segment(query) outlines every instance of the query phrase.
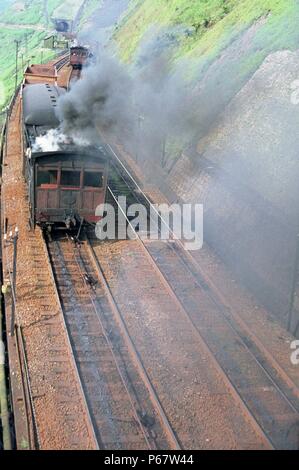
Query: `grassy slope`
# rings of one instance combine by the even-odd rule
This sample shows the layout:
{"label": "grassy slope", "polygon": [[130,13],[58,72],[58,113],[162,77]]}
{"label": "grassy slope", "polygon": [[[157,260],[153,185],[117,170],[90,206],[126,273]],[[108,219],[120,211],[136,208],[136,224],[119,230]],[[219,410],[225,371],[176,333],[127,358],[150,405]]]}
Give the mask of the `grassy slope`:
{"label": "grassy slope", "polygon": [[[43,0],[27,0],[27,5],[25,11],[16,12],[11,4],[12,0],[7,0],[7,4],[6,8],[1,16],[1,22],[8,23],[8,27],[0,29],[0,40],[2,46],[0,50],[0,109],[6,105],[13,92],[15,84],[15,45],[14,40],[21,40],[20,48],[19,69],[18,74],[20,78],[22,73],[21,58],[21,54],[23,54],[23,62],[40,62],[42,56],[44,61],[51,58],[56,55],[56,51],[46,50],[41,51],[43,40],[47,33],[42,31],[36,31],[33,29],[22,28],[22,25],[31,25],[40,24],[46,27],[46,19],[43,13]],[[88,0],[86,4],[80,24],[81,27],[88,18],[101,4],[101,0]],[[59,12],[58,8],[62,6],[64,10],[67,3],[62,0],[48,0],[48,12],[49,18]],[[20,29],[9,28],[9,24],[20,25]],[[76,6],[83,1],[76,0]],[[26,36],[27,38],[27,49],[26,46]],[[52,25],[47,25],[50,29]],[[71,1],[72,5],[75,3]]]}
{"label": "grassy slope", "polygon": [[72,20],[76,15],[78,11],[82,4],[82,0],[65,0],[62,2],[60,2],[60,4],[55,10],[53,14],[55,17],[60,18]]}
{"label": "grassy slope", "polygon": [[[0,96],[0,107],[3,107],[9,99],[14,89],[15,79],[15,40],[21,41],[20,46],[19,69],[18,74],[21,78],[22,70],[22,65],[21,54],[23,54],[23,61],[26,65],[27,60],[34,61],[40,61],[41,53],[39,49],[42,44],[42,40],[45,35],[43,32],[22,28],[22,25],[33,24],[45,24],[41,0],[32,0],[27,6],[25,11],[16,12],[12,6],[7,9],[1,17],[1,21],[16,25],[20,25],[20,29],[13,29],[8,27],[0,30],[0,39],[1,43],[0,56],[1,91]],[[57,6],[57,0],[50,0],[49,3],[52,8]],[[43,52],[44,60],[52,53]]]}
{"label": "grassy slope", "polygon": [[80,29],[86,25],[86,23],[88,20],[94,13],[96,11],[99,9],[102,3],[102,0],[88,0],[88,1],[85,6],[82,16],[79,23],[79,29]]}
{"label": "grassy slope", "polygon": [[[142,46],[148,41],[158,50],[167,50],[170,54],[172,66],[182,63],[187,78],[194,79],[194,85],[200,84],[200,98],[202,123],[199,119],[197,137],[203,136],[223,109],[258,68],[268,54],[281,49],[299,49],[299,0],[192,0],[132,0],[127,12],[114,35],[114,39],[117,43],[120,57],[124,62],[131,63],[137,60]],[[176,157],[192,136],[186,137],[186,141],[175,142],[175,135],[171,140],[174,144]],[[173,149],[169,149],[169,158],[173,158]]]}
{"label": "grassy slope", "polygon": [[[299,46],[299,30],[298,26],[299,12],[298,0],[195,0],[191,2],[187,0],[132,0],[130,9],[115,36],[123,61],[132,61],[147,31],[154,25],[161,29],[165,27],[172,27],[179,24],[185,26],[189,33],[179,37],[179,45],[174,52],[174,58],[177,59],[186,55],[190,58],[199,58],[203,61],[212,60],[243,31],[258,19],[264,16],[269,15],[266,23],[256,39],[256,46],[266,54],[272,50],[287,48],[293,49]],[[256,57],[256,65],[253,60],[252,66],[257,65],[262,59],[263,53]]]}
{"label": "grassy slope", "polygon": [[[0,63],[1,83],[2,93],[0,96],[0,105],[1,107],[5,105],[14,91],[15,81],[15,45],[13,41],[17,39],[22,41],[21,51],[23,51],[23,59],[25,66],[28,59],[31,62],[41,62],[41,52],[40,48],[45,34],[42,32],[37,32],[33,30],[23,29],[16,30],[14,29],[6,29],[0,32],[0,39],[2,46],[0,53]],[[43,60],[54,56],[52,51],[43,51]],[[21,57],[19,57],[18,77],[20,82],[22,74],[22,68]],[[28,54],[26,57],[25,48],[25,37],[27,35]]]}
{"label": "grassy slope", "polygon": [[1,21],[4,22],[14,24],[33,24],[44,23],[43,12],[43,0],[35,0],[30,2],[26,2],[25,11],[16,11],[13,5],[4,12],[1,16]]}

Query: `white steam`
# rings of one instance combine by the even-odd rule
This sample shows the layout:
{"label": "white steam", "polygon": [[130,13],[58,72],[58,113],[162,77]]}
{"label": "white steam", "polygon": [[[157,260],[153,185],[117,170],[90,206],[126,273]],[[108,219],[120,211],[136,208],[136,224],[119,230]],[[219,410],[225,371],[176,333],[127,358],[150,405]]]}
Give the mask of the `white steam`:
{"label": "white steam", "polygon": [[54,152],[59,150],[61,144],[65,143],[66,139],[66,137],[64,134],[60,133],[58,129],[50,129],[45,135],[39,136],[36,139],[34,144],[32,148],[33,152]]}
{"label": "white steam", "polygon": [[89,144],[88,140],[84,138],[80,137],[72,136],[72,139],[65,134],[59,129],[50,129],[46,134],[37,137],[32,147],[33,152],[55,152],[61,150],[63,146],[70,144],[74,144],[81,147],[88,146]]}

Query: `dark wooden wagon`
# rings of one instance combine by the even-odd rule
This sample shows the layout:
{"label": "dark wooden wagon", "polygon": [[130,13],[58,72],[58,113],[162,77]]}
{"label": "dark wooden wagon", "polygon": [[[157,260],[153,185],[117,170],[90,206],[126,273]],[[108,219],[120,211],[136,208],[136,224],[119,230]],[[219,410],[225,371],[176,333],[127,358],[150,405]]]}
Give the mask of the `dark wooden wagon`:
{"label": "dark wooden wagon", "polygon": [[98,220],[95,214],[97,206],[105,202],[108,165],[104,154],[95,148],[91,150],[55,152],[47,153],[34,153],[31,158],[32,173],[30,179],[34,182],[31,195],[33,223],[44,224],[57,224],[62,223],[68,226],[73,225],[81,219],[92,223]]}
{"label": "dark wooden wagon", "polygon": [[[65,91],[54,85],[46,84],[25,85],[23,91],[23,117],[25,153],[24,158],[24,173],[28,186],[30,210],[30,223],[33,227],[37,224],[50,227],[54,225],[57,226],[72,227],[83,221],[94,223],[100,219],[95,215],[97,206],[105,202],[108,168],[108,153],[105,146],[77,145],[71,139],[61,135],[59,129],[60,122],[56,112],[59,99]],[[55,144],[55,149],[41,148],[40,138],[46,139],[50,132],[60,136],[59,144]]]}
{"label": "dark wooden wagon", "polygon": [[83,66],[87,63],[88,59],[92,56],[88,48],[81,46],[70,47],[70,65],[75,69],[82,69]]}

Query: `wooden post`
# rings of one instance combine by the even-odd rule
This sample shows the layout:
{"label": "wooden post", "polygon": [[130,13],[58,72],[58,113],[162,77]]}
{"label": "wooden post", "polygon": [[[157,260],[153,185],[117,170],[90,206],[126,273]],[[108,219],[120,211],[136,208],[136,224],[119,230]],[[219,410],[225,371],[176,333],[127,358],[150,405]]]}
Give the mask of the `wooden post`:
{"label": "wooden post", "polygon": [[16,299],[16,285],[17,263],[17,252],[18,234],[18,230],[16,226],[15,233],[15,234],[12,240],[13,246],[13,270],[12,287],[12,291],[13,297],[12,301],[11,318],[11,336],[14,336],[15,325],[15,321]]}

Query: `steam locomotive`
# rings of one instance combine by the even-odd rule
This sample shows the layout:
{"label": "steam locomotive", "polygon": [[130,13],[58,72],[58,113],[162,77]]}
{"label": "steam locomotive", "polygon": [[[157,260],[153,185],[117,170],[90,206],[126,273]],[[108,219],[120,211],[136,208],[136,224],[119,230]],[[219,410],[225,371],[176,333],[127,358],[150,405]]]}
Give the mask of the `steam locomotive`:
{"label": "steam locomotive", "polygon": [[88,47],[80,46],[79,45],[70,48],[70,64],[73,68],[74,69],[81,70],[84,65],[88,65],[93,56]]}
{"label": "steam locomotive", "polygon": [[48,228],[59,226],[70,228],[75,226],[84,221],[94,223],[98,221],[95,212],[98,205],[105,202],[108,168],[108,156],[104,146],[77,145],[71,140],[60,138],[59,143],[51,141],[51,136],[59,133],[58,128],[60,124],[55,111],[59,97],[66,91],[55,84],[39,83],[23,85],[22,94],[23,111],[22,115],[23,123],[24,159],[24,173],[28,189],[30,212],[30,226],[33,227],[37,224]]}

